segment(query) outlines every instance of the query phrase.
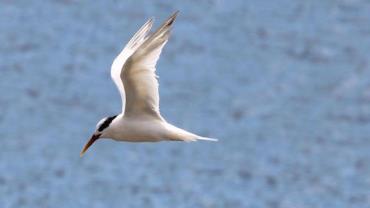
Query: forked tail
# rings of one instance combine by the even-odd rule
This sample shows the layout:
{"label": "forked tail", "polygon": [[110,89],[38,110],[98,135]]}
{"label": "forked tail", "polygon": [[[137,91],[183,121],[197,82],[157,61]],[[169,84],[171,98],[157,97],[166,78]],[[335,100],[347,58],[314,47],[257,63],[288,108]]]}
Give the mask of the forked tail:
{"label": "forked tail", "polygon": [[198,137],[195,139],[200,140],[210,141],[217,142],[218,140],[219,139],[204,137]]}

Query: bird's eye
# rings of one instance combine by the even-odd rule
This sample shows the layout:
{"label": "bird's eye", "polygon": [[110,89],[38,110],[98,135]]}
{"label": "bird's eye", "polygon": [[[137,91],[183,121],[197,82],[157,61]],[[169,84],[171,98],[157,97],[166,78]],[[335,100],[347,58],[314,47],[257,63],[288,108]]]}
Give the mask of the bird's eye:
{"label": "bird's eye", "polygon": [[100,121],[99,122],[97,125],[97,131],[101,132],[102,131],[109,126],[114,119],[117,115],[109,117],[103,119]]}
{"label": "bird's eye", "polygon": [[107,118],[104,118],[102,119],[98,122],[96,126],[96,130],[98,130],[105,121]]}

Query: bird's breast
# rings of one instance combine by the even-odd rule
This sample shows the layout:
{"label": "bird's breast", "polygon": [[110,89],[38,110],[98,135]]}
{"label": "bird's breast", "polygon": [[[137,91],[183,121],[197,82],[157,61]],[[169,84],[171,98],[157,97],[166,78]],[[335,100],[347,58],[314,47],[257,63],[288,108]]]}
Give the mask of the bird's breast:
{"label": "bird's breast", "polygon": [[125,120],[116,125],[112,129],[112,133],[111,137],[115,140],[123,141],[136,142],[153,142],[160,141],[164,139],[165,132],[166,130],[160,122],[155,121],[129,120]]}

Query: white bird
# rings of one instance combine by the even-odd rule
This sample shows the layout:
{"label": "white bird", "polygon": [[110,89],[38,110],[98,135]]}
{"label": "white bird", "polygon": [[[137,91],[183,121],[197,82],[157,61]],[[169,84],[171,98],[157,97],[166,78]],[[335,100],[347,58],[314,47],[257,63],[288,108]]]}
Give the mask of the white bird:
{"label": "white bird", "polygon": [[178,141],[193,141],[200,140],[217,141],[217,139],[202,137],[174,126],[166,122],[164,118],[160,115],[159,106],[159,96],[157,75],[155,74],[157,62],[161,53],[162,49],[167,42],[170,34],[171,27],[178,13],[178,10],[164,22],[163,25],[152,34],[148,34],[153,24],[153,18],[149,19],[136,33],[127,44],[121,52],[115,59],[111,67],[111,76],[120,93],[122,101],[122,112],[117,115],[103,118],[98,122],[94,133],[81,151],[80,156],[82,156],[93,143],[100,138],[110,138],[117,141],[138,142]]}

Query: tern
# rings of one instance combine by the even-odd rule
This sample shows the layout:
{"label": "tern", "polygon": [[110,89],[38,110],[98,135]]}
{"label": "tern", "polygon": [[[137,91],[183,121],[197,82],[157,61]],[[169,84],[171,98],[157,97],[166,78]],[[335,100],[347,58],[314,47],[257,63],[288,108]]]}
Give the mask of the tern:
{"label": "tern", "polygon": [[182,141],[194,141],[198,140],[217,141],[217,139],[209,138],[200,136],[177,127],[169,123],[161,116],[159,108],[159,102],[158,77],[155,72],[156,70],[156,64],[160,56],[162,49],[169,39],[171,27],[177,16],[178,11],[172,15],[154,32],[149,34],[151,28],[153,24],[153,18],[149,19],[134,35],[119,54],[114,60],[111,67],[111,76],[119,91],[122,102],[122,111],[120,114],[103,118],[97,123],[95,131],[83,148],[80,154],[81,157],[94,142],[101,138],[109,138],[117,141],[136,142]]}

